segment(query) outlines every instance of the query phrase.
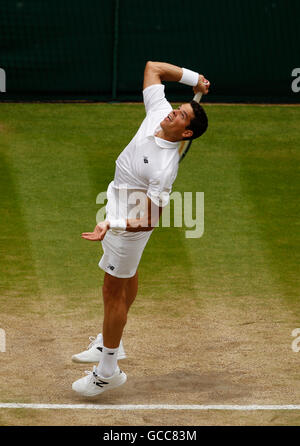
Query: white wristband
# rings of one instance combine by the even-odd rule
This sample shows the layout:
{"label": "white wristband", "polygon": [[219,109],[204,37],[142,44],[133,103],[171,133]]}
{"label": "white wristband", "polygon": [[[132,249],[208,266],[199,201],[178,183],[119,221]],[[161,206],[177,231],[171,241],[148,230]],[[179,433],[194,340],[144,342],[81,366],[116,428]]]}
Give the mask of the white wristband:
{"label": "white wristband", "polygon": [[127,226],[126,219],[122,218],[118,219],[110,219],[109,221],[110,229],[123,230],[125,231]]}
{"label": "white wristband", "polygon": [[179,82],[190,86],[196,86],[198,83],[199,78],[199,74],[195,72],[185,68],[182,68],[183,72],[182,76]]}

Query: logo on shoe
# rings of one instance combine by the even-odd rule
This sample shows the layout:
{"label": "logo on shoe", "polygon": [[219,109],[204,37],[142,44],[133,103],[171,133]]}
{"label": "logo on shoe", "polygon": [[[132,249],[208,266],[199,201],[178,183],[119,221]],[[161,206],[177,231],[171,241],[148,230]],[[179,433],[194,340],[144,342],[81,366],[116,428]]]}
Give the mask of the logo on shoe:
{"label": "logo on shoe", "polygon": [[93,372],[93,376],[98,380],[93,382],[95,383],[94,384],[99,387],[104,388],[102,387],[106,384],[110,384],[109,383],[101,380],[95,372]]}
{"label": "logo on shoe", "polygon": [[101,381],[95,381],[95,385],[99,387],[103,388],[105,384],[109,384],[110,383],[106,382],[99,380]]}
{"label": "logo on shoe", "polygon": [[148,158],[147,156],[144,156],[144,163],[149,163]]}

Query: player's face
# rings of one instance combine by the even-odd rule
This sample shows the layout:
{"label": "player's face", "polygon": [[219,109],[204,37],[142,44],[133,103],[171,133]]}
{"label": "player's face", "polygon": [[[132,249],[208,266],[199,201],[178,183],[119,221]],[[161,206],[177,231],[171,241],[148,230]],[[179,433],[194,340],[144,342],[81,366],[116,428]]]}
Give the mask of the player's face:
{"label": "player's face", "polygon": [[167,136],[171,136],[175,141],[180,140],[185,137],[189,137],[192,135],[186,133],[193,133],[189,130],[186,130],[190,123],[191,119],[193,119],[194,115],[193,109],[189,103],[185,103],[180,106],[176,109],[169,113],[161,123],[160,125]]}

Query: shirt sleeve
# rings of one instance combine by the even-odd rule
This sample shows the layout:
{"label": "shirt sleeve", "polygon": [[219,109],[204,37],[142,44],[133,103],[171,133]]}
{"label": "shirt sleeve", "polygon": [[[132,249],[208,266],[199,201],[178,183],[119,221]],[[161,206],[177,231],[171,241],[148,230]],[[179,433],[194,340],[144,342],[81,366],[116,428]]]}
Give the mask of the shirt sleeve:
{"label": "shirt sleeve", "polygon": [[165,86],[162,84],[154,84],[150,86],[143,90],[143,95],[146,112],[147,115],[150,111],[157,111],[167,109],[171,108],[169,103],[165,97],[165,91],[164,93]]}
{"label": "shirt sleeve", "polygon": [[170,195],[170,190],[166,189],[162,189],[156,184],[152,183],[148,189],[147,194],[147,195],[154,204],[159,207],[164,207],[169,203]]}

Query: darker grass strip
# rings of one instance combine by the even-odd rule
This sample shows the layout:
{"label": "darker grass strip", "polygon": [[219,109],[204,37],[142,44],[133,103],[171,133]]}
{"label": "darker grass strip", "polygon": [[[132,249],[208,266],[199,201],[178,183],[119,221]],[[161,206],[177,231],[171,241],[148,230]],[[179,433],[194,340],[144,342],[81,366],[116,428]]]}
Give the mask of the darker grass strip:
{"label": "darker grass strip", "polygon": [[39,297],[39,290],[36,276],[34,263],[31,252],[30,242],[27,236],[27,232],[22,213],[20,203],[21,198],[17,193],[10,167],[4,155],[0,153],[0,171],[1,203],[0,238],[0,272],[1,278],[0,299],[2,312],[9,313],[14,313],[21,311],[35,299]]}

